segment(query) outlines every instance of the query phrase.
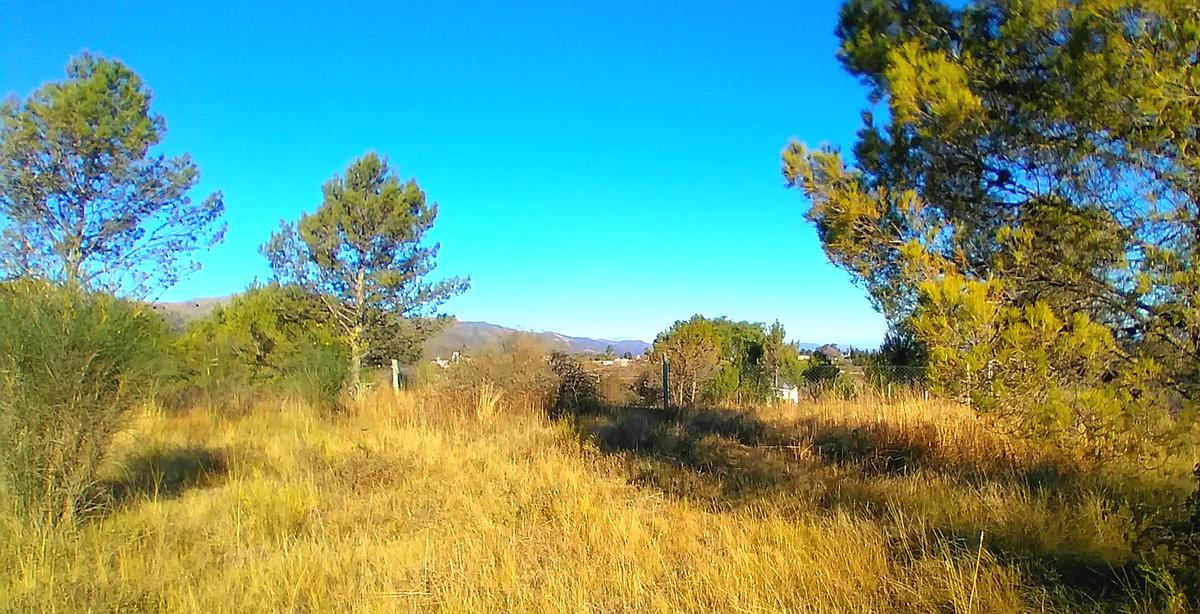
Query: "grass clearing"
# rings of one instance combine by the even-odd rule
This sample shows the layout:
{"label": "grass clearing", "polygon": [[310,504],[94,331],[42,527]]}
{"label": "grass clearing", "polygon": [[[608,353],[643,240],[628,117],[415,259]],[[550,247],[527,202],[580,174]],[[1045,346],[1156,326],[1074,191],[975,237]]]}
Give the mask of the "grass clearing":
{"label": "grass clearing", "polygon": [[951,406],[901,402],[827,402],[743,412],[713,411],[667,415],[649,410],[614,409],[569,423],[548,421],[534,408],[499,407],[484,417],[476,406],[417,392],[377,395],[352,413],[326,417],[299,402],[261,403],[238,417],[200,410],[175,414],[147,411],[117,440],[106,474],[115,504],[75,528],[35,534],[10,514],[2,519],[9,537],[0,548],[0,608],[9,611],[153,610],[190,611],[582,611],[1007,612],[1027,610],[1149,609],[1135,600],[1139,587],[1123,586],[1122,569],[1131,563],[1126,511],[1089,479],[1068,476],[1035,451],[1006,443]]}

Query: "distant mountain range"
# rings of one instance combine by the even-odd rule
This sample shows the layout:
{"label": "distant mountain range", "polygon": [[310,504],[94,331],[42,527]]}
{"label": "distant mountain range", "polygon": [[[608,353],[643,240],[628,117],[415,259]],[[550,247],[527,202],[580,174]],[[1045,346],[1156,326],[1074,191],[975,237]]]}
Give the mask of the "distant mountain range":
{"label": "distant mountain range", "polygon": [[226,296],[203,298],[174,302],[156,302],[152,305],[155,311],[159,313],[167,324],[172,330],[181,331],[191,322],[205,317],[212,313],[216,308],[230,302],[235,295],[226,295]]}
{"label": "distant mountain range", "polygon": [[[528,332],[484,322],[457,321],[443,332],[427,341],[424,354],[429,358],[440,356],[449,357],[454,351],[467,352],[497,343],[514,333],[528,334],[536,338],[546,347],[574,353],[590,352],[601,354],[610,346],[618,357],[626,352],[636,355],[644,353],[650,346],[648,342],[637,340],[609,340],[567,336],[552,332]],[[229,303],[233,295],[174,302],[154,303],[154,309],[161,314],[171,328],[181,331],[190,322],[207,316],[219,306]]]}
{"label": "distant mountain range", "polygon": [[[627,352],[636,356],[643,353],[650,347],[649,343],[639,340],[614,340],[574,337],[552,332],[529,332],[484,322],[457,321],[444,331],[426,342],[424,355],[428,358],[440,356],[449,357],[454,351],[467,352],[500,342],[506,337],[515,333],[532,335],[548,348],[562,350],[572,353],[590,352],[602,355],[610,345],[615,355],[620,356]],[[207,316],[217,307],[228,303],[234,296],[227,296],[195,299],[186,301],[154,303],[154,307],[163,317],[172,329],[181,330],[191,321]],[[799,348],[810,351],[820,346],[814,343],[800,343]]]}
{"label": "distant mountain range", "polygon": [[642,354],[651,346],[648,342],[637,340],[614,340],[573,337],[551,332],[528,332],[483,322],[458,321],[426,343],[426,356],[448,356],[455,351],[468,351],[494,344],[515,333],[521,333],[533,336],[548,348],[562,350],[572,353],[590,352],[600,354],[604,353],[610,345],[615,355],[620,356],[627,352],[634,355]]}

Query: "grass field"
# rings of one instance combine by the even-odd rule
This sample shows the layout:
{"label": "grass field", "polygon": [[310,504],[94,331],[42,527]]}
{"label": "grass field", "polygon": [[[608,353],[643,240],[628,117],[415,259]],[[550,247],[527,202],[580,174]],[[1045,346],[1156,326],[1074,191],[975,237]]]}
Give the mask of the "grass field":
{"label": "grass field", "polygon": [[832,401],[743,412],[612,409],[567,422],[550,422],[535,408],[511,408],[486,397],[469,404],[425,391],[378,395],[359,409],[330,417],[290,401],[265,402],[238,416],[200,409],[171,415],[148,409],[116,443],[104,491],[115,503],[76,527],[35,535],[11,515],[3,518],[7,538],[0,546],[0,609],[12,611],[522,611],[965,612],[1151,610],[1150,591],[1131,571],[1130,513],[1115,483],[1077,470],[1068,453],[1052,455],[996,436],[959,407],[908,401]]}

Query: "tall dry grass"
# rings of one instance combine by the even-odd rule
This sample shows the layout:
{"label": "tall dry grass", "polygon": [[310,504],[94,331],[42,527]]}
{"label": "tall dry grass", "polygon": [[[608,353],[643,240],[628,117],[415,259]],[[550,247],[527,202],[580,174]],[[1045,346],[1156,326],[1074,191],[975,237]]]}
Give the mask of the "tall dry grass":
{"label": "tall dry grass", "polygon": [[[171,415],[149,409],[117,440],[106,473],[116,504],[111,512],[51,535],[29,532],[13,515],[5,516],[0,556],[0,609],[11,611],[600,611],[991,612],[1151,608],[1133,591],[1105,579],[1091,598],[1072,588],[1088,584],[1052,573],[1075,573],[1091,564],[1119,570],[1130,557],[1123,512],[1090,485],[1037,482],[1035,452],[999,442],[948,407],[834,402],[740,413],[713,411],[668,416],[640,410],[617,410],[573,421],[551,422],[534,405],[510,403],[494,389],[470,397],[451,391],[379,392],[351,412],[330,416],[295,402],[264,403],[236,417],[205,409]],[[999,473],[983,465],[998,458]]]}

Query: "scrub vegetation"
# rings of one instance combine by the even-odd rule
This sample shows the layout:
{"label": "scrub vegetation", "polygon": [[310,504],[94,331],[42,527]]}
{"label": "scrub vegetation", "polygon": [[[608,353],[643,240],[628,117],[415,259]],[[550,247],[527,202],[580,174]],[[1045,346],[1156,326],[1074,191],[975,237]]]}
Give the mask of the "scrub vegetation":
{"label": "scrub vegetation", "polygon": [[200,172],[187,156],[168,159],[152,151],[166,131],[145,84],[126,65],[85,53],[70,63],[66,78],[0,110],[0,611],[407,611],[1184,612],[1200,610],[1200,336],[1200,7],[1175,0],[904,2],[848,0],[840,13],[838,59],[871,90],[853,155],[792,142],[782,153],[783,180],[808,200],[808,214],[831,261],[857,280],[892,327],[878,351],[802,350],[781,326],[696,315],[662,331],[644,356],[570,357],[521,334],[449,361],[420,362],[422,342],[451,321],[441,307],[470,281],[435,273],[439,246],[426,240],[440,210],[418,185],[371,151],[325,183],[317,209],[281,226],[262,248],[273,275],[202,318],[169,326],[151,300],[190,271],[225,234],[223,195],[191,201]]}

